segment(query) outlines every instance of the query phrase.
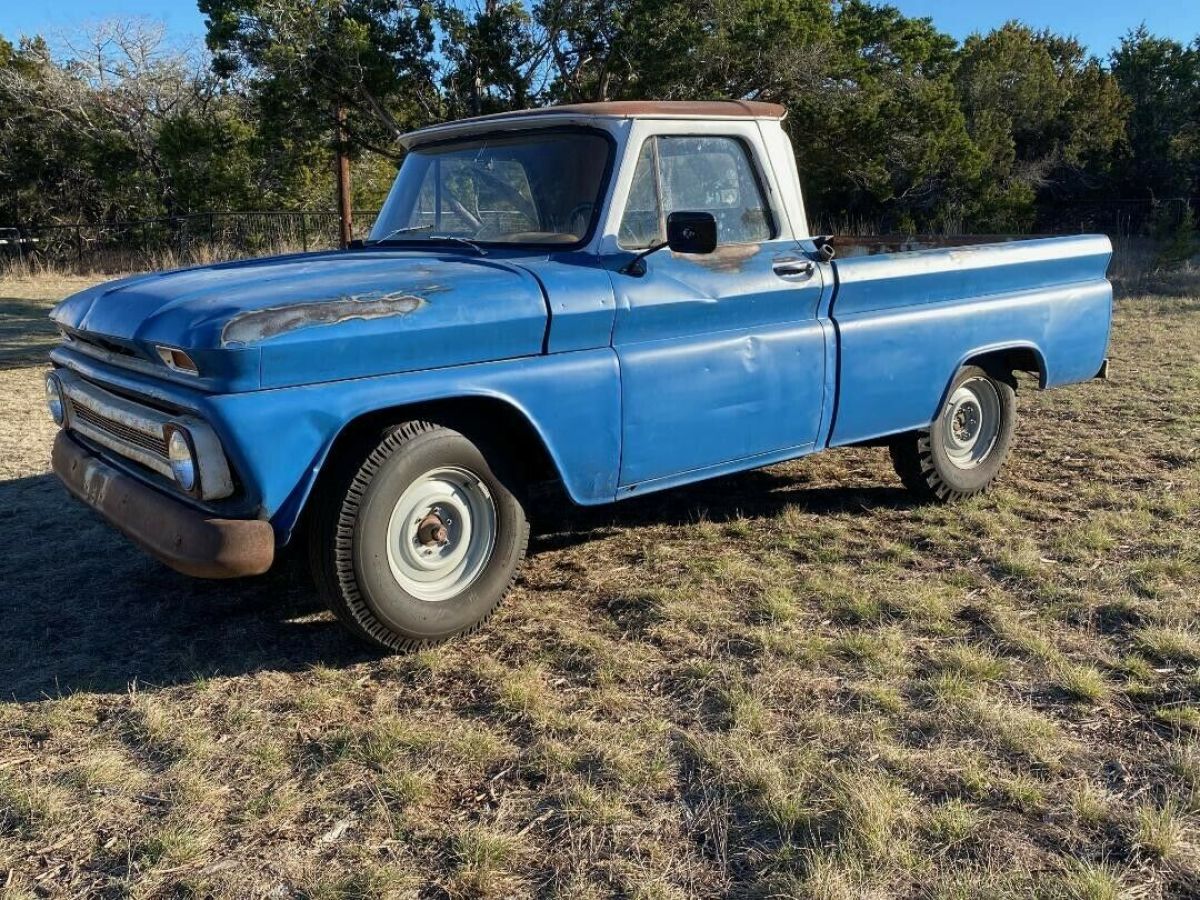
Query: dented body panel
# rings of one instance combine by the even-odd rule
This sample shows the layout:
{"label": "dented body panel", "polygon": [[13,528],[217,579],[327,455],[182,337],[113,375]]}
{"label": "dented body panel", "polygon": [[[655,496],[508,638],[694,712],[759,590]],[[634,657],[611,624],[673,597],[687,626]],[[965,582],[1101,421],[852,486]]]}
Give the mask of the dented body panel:
{"label": "dented body panel", "polygon": [[[269,523],[276,545],[287,544],[340,436],[363,417],[398,422],[433,403],[471,401],[479,419],[470,426],[504,446],[487,410],[507,410],[528,425],[572,501],[590,505],[929,426],[958,367],[996,351],[1021,351],[1035,363],[1043,388],[1084,380],[1101,370],[1107,346],[1112,291],[1105,277],[1111,249],[1106,238],[1087,236],[945,247],[825,259],[807,232],[796,166],[777,114],[730,104],[709,117],[693,106],[618,106],[607,112],[570,111],[498,118],[410,135],[408,144],[563,124],[605,131],[614,153],[588,235],[572,248],[410,242],[190,268],[113,281],[69,297],[52,314],[66,339],[51,355],[81,396],[100,397],[143,433],[187,421],[212,429],[230,489],[189,495],[174,488],[168,466],[119,449],[146,434],[103,435],[104,422],[72,431],[58,455],[72,466],[71,490],[100,509],[78,473],[99,472],[139,509],[171,509],[194,554],[221,544],[222,560],[241,559],[221,542],[243,531],[229,522]],[[634,190],[633,172],[645,141],[655,136],[722,136],[743,144],[768,207],[769,240],[721,243],[712,254],[650,253],[640,271],[628,268],[634,253],[620,244],[621,216]],[[252,562],[214,564],[223,575],[264,565],[259,527]],[[162,348],[180,350],[197,365],[196,375],[167,367]],[[116,523],[145,546],[151,544],[144,523]],[[203,573],[205,564],[189,556],[179,564]],[[722,203],[728,181],[711,195]]]}
{"label": "dented body panel", "polygon": [[647,274],[641,278],[617,277],[618,309],[613,341],[621,366],[623,405],[623,453],[620,483],[623,491],[645,490],[661,479],[787,450],[794,457],[813,450],[819,439],[825,381],[826,338],[818,316],[824,281],[818,269],[802,280],[780,278],[773,269],[777,261],[801,256],[793,241],[769,241],[703,256],[684,256],[665,251],[647,258]]}

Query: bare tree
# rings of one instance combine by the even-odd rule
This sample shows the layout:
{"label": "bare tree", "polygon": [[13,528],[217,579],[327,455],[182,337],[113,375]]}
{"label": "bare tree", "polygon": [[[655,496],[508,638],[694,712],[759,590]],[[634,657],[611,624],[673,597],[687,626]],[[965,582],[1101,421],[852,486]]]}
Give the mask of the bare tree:
{"label": "bare tree", "polygon": [[17,112],[0,124],[0,129],[21,129],[37,122],[57,122],[80,141],[99,143],[117,137],[133,150],[138,166],[150,174],[163,193],[162,200],[169,210],[173,201],[171,185],[159,152],[159,137],[164,121],[188,111],[200,109],[212,99],[214,84],[195,51],[169,43],[163,25],[139,19],[98,22],[77,33],[59,35],[52,43],[32,42],[22,48],[25,65],[0,68],[0,89]]}

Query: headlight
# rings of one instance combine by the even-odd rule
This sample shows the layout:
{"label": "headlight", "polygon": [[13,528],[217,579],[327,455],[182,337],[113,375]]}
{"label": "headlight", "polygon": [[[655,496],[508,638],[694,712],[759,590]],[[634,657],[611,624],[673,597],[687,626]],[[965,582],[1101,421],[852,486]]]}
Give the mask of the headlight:
{"label": "headlight", "polygon": [[195,490],[197,483],[197,463],[192,443],[186,431],[177,427],[171,429],[168,440],[168,451],[169,463],[173,474],[181,489],[189,493]]}
{"label": "headlight", "polygon": [[65,420],[65,403],[60,379],[53,373],[48,373],[45,382],[46,398],[48,409],[52,418],[57,425],[62,426]]}

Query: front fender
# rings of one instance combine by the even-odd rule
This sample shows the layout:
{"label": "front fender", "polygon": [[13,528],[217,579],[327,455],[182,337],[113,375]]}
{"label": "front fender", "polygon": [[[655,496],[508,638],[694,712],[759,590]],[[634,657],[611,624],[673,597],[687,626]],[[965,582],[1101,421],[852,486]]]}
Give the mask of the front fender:
{"label": "front fender", "polygon": [[506,403],[523,415],[540,437],[572,500],[583,505],[609,502],[615,497],[620,457],[620,393],[617,360],[610,348],[598,349],[425,371],[205,398],[205,415],[217,430],[237,470],[251,485],[282,543],[288,539],[334,442],[346,426],[363,415],[398,406],[472,397],[484,397]]}

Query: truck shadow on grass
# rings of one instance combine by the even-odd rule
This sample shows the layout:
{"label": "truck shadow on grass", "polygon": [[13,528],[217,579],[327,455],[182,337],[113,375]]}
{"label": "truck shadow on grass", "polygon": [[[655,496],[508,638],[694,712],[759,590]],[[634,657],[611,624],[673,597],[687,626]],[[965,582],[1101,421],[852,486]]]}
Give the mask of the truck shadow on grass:
{"label": "truck shadow on grass", "polygon": [[[0,702],[35,701],[79,692],[124,693],[135,683],[143,690],[260,671],[302,671],[316,664],[339,668],[378,657],[351,637],[326,614],[308,579],[302,559],[292,559],[264,577],[231,582],[201,581],[179,575],[145,555],[85,507],[72,499],[51,475],[0,482],[0,532],[8,536],[0,561]],[[772,517],[790,504],[809,512],[870,509],[906,503],[904,492],[890,487],[846,489],[815,486],[769,471],[757,471],[598,509],[563,508],[541,520],[531,543],[531,554],[549,553],[600,538],[619,529],[690,523],[702,517],[717,523],[741,517]]]}
{"label": "truck shadow on grass", "polygon": [[319,601],[294,565],[260,578],[234,582],[201,581],[182,576],[145,555],[93,513],[71,498],[53,476],[45,475],[0,483],[0,532],[9,536],[0,559],[0,701],[31,701],[83,691],[124,693],[133,681],[148,689],[219,675],[237,675],[260,670],[298,671],[318,662],[338,667],[372,657],[370,653],[325,620]]}
{"label": "truck shadow on grass", "polygon": [[788,472],[781,472],[778,467],[740,473],[598,507],[577,507],[565,499],[540,502],[535,511],[535,524],[530,545],[531,554],[563,549],[601,538],[619,529],[660,525],[683,526],[702,520],[720,524],[740,519],[772,519],[789,506],[801,512],[816,515],[839,512],[868,513],[877,508],[904,508],[913,504],[912,495],[898,484],[849,487],[817,483],[796,475],[795,467],[804,463],[790,463]]}

